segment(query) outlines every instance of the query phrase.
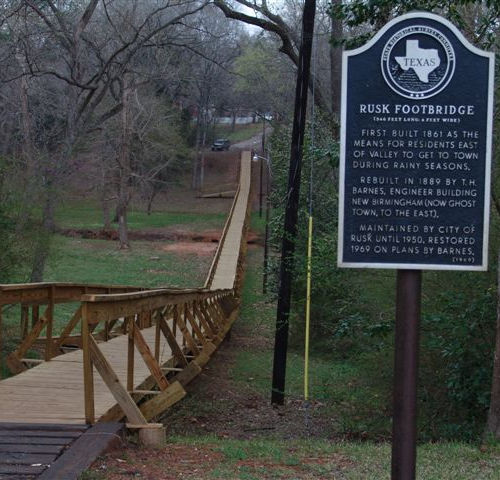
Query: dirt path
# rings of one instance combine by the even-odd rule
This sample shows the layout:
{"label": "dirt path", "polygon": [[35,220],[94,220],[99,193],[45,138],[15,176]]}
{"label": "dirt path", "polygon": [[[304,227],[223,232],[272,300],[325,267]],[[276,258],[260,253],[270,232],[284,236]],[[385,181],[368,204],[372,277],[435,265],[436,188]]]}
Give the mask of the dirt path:
{"label": "dirt path", "polygon": [[259,134],[247,140],[235,143],[231,146],[231,150],[257,150],[255,151],[261,150],[262,144],[262,134]]}

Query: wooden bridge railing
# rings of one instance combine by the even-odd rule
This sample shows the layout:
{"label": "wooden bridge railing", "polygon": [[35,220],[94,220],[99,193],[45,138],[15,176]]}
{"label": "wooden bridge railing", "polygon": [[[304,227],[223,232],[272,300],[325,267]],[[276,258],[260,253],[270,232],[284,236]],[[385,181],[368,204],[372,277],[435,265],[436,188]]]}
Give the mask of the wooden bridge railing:
{"label": "wooden bridge railing", "polygon": [[[80,301],[83,294],[121,293],[144,290],[142,287],[63,283],[45,283],[0,285],[0,352],[2,348],[2,310],[5,305],[20,305],[20,326],[19,330],[20,344],[6,359],[6,363],[11,373],[16,374],[26,370],[30,366],[49,360],[55,356],[65,353],[65,346],[69,344],[81,348],[81,334],[75,332],[76,327],[80,325],[81,313],[80,305],[68,321],[59,335],[54,335],[55,305]],[[40,352],[43,359],[24,358],[26,354],[31,348],[35,348]],[[101,336],[109,337],[109,325],[105,325]],[[41,338],[41,334],[45,329],[45,337]]]}
{"label": "wooden bridge railing", "polygon": [[[141,425],[160,413],[185,395],[183,386],[196,376],[223,339],[234,320],[238,305],[231,290],[181,290],[164,289],[155,291],[108,295],[88,295],[83,297],[82,307],[83,353],[85,398],[85,418],[88,423],[95,422],[93,367],[97,371],[121,408],[121,412],[115,413],[117,419],[124,414],[132,424]],[[122,319],[128,338],[126,357],[126,386],[122,383],[92,334],[96,325]],[[134,352],[137,348],[152,377],[147,388],[136,389],[134,385]],[[172,354],[163,363],[160,354],[166,344]],[[142,400],[140,408],[135,403]]]}
{"label": "wooden bridge railing", "polygon": [[231,208],[223,228],[223,230],[215,252],[204,284],[204,288],[210,288],[211,283],[213,279],[219,260],[222,248],[226,239],[228,230],[233,216],[235,207],[238,201],[240,194],[240,185],[238,185]]}
{"label": "wooden bridge railing", "polygon": [[[21,305],[21,344],[7,357],[7,364],[12,373],[22,372],[30,365],[46,361],[64,352],[68,343],[83,350],[83,366],[85,419],[89,424],[96,421],[116,420],[126,416],[131,424],[143,425],[185,395],[183,386],[196,376],[228,332],[236,318],[239,308],[246,248],[246,238],[250,217],[250,153],[243,152],[239,185],[204,287],[196,289],[149,289],[140,287],[54,283],[11,285],[0,285],[0,350],[1,352],[2,306],[16,304]],[[222,251],[235,215],[239,217],[231,232],[232,239],[238,238],[236,270],[230,276],[229,288],[212,289],[214,276],[219,266]],[[126,362],[126,376],[123,382],[99,343],[116,337],[127,338],[126,352],[120,352]],[[110,410],[96,416],[94,384],[94,367],[118,403]],[[60,335],[54,335],[54,311],[56,304],[78,302],[77,310],[64,325]],[[135,348],[151,374],[140,386],[134,385]],[[44,359],[35,360],[24,358],[30,348],[38,348]],[[167,360],[159,353],[167,348],[169,353]],[[241,186],[244,179],[246,185],[243,194]],[[40,316],[40,306],[46,307]],[[31,329],[28,324],[31,312]],[[44,330],[46,337],[39,337]]]}
{"label": "wooden bridge railing", "polygon": [[[131,423],[139,426],[144,424],[184,396],[185,392],[183,387],[197,375],[230,329],[239,309],[247,243],[246,236],[250,221],[250,157],[248,152],[243,154],[239,185],[204,287],[199,289],[162,289],[124,294],[87,295],[82,298],[82,332],[85,396],[85,417],[88,424],[96,421],[93,372],[95,368],[110,390],[120,408],[116,411],[105,415],[99,419],[118,419],[125,415]],[[128,336],[126,385],[122,384],[92,333],[98,324],[111,324],[121,321]],[[239,243],[235,252],[237,259],[229,289],[211,289],[215,273],[220,266],[221,253],[236,215],[238,205],[241,217],[235,220],[241,231],[232,231]],[[138,389],[134,387],[134,346],[151,373],[147,383]],[[170,359],[162,363],[160,356],[160,346],[164,342],[168,345],[171,353]],[[153,335],[153,340],[148,343],[146,334]],[[247,182],[245,192],[241,188],[243,181]]]}

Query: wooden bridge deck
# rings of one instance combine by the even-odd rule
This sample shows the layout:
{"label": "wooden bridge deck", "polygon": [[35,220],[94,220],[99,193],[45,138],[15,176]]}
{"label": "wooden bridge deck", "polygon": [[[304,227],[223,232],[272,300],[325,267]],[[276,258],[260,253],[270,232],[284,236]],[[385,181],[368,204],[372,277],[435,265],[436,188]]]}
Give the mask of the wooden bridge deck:
{"label": "wooden bridge deck", "polygon": [[[11,422],[41,424],[86,424],[83,364],[84,360],[82,350],[76,350],[53,358],[14,376],[0,381],[0,422]],[[240,192],[233,207],[233,213],[215,263],[208,287],[212,290],[234,288],[240,254],[240,245],[244,229],[247,206],[249,201],[251,160],[249,152],[243,152],[241,160],[240,183]],[[127,351],[129,339],[128,335],[122,335],[105,342],[99,343],[99,348],[104,356],[108,360],[122,385],[127,385]],[[95,419],[98,420],[118,403],[116,399],[94,367],[94,397]],[[151,375],[151,371],[136,348],[134,359],[134,385],[136,389]],[[163,364],[173,357],[171,349],[165,338],[161,337],[159,365]],[[154,349],[155,327],[140,330],[152,352]],[[186,341],[178,329],[177,336],[179,345]],[[210,307],[214,312],[218,309]]]}
{"label": "wooden bridge deck", "polygon": [[[85,424],[84,403],[83,358],[81,349],[73,352],[58,356],[49,361],[0,382],[0,422],[32,423]],[[118,376],[122,384],[126,385],[127,365],[127,348],[128,336],[123,335],[98,345]],[[115,405],[116,401],[100,376],[94,371],[95,404],[96,418],[99,418]],[[134,384],[136,388],[151,374],[139,353],[134,358]],[[168,361],[172,356],[170,348],[164,338],[161,347],[160,363]],[[154,349],[154,327],[141,331],[151,349]]]}
{"label": "wooden bridge deck", "polygon": [[237,265],[239,254],[242,231],[244,224],[247,207],[249,199],[251,179],[251,160],[249,152],[244,152],[242,157],[241,166],[242,171],[240,177],[240,194],[237,199],[234,209],[233,216],[226,235],[212,282],[211,289],[220,289],[233,288],[234,283],[237,270]]}

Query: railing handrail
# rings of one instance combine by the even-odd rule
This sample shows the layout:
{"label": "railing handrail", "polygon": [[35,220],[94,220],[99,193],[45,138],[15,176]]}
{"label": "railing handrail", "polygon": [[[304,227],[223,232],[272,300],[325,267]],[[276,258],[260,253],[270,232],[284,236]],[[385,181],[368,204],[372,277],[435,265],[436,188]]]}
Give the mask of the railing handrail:
{"label": "railing handrail", "polygon": [[127,289],[144,290],[149,288],[142,286],[142,287],[127,285],[120,285],[98,284],[77,283],[71,282],[38,282],[34,283],[28,283],[6,284],[0,284],[0,291],[23,290],[27,290],[39,288],[53,287],[79,287],[96,288],[119,289]]}
{"label": "railing handrail", "polygon": [[179,289],[166,288],[164,289],[151,290],[138,292],[114,294],[99,294],[95,295],[91,294],[83,295],[81,298],[82,302],[98,303],[99,302],[114,302],[130,300],[137,300],[145,298],[161,296],[166,295],[176,297],[174,296],[189,295],[197,295],[202,296],[205,294],[209,295],[216,294],[223,294],[230,293],[232,289],[224,289],[212,290],[204,288],[186,289],[179,288]]}
{"label": "railing handrail", "polygon": [[98,294],[116,292],[123,293],[149,290],[145,287],[125,286],[111,286],[92,284],[63,283],[57,282],[52,283],[48,282],[33,284],[21,284],[1,285],[0,290],[0,308],[4,305],[13,305],[17,304],[28,305],[43,305],[51,302],[57,304],[62,303],[79,302],[83,294]]}
{"label": "railing handrail", "polygon": [[[242,168],[243,162],[243,156],[247,154],[250,155],[250,152],[242,152],[241,157],[237,190],[228,216],[219,242],[210,267],[205,284],[204,285],[207,289],[211,287],[223,246],[234,214],[235,209],[241,194],[241,190],[242,180],[245,173],[244,169]],[[250,188],[249,189],[249,197],[247,203],[247,212],[248,214],[248,207],[250,203]],[[251,187],[251,167],[250,169],[250,178],[248,179],[249,187]],[[247,214],[245,218],[245,224],[247,224],[249,219]],[[241,251],[241,244],[240,249]]]}
{"label": "railing handrail", "polygon": [[227,218],[219,241],[211,263],[204,285],[204,288],[209,288],[211,284],[224,243],[234,212],[240,193],[240,188],[241,182],[239,182],[233,201],[232,205]]}

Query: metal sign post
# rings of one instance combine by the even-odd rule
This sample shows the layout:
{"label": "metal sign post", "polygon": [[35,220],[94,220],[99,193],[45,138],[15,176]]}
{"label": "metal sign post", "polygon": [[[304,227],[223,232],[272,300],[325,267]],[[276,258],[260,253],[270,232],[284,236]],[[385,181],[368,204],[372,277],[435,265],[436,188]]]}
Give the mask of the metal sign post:
{"label": "metal sign post", "polygon": [[421,298],[421,285],[422,275],[420,270],[398,270],[397,275],[396,298],[396,316],[393,407],[392,467],[392,479],[413,479],[415,475],[416,461],[417,378],[418,372],[419,331]]}
{"label": "metal sign post", "polygon": [[415,478],[416,450],[416,395],[422,270],[487,270],[493,102],[494,54],[479,50],[469,43],[453,24],[439,16],[423,11],[398,17],[386,25],[364,47],[344,52],[342,86],[338,265],[347,268],[389,268],[398,270],[397,281],[392,479],[410,480]]}

